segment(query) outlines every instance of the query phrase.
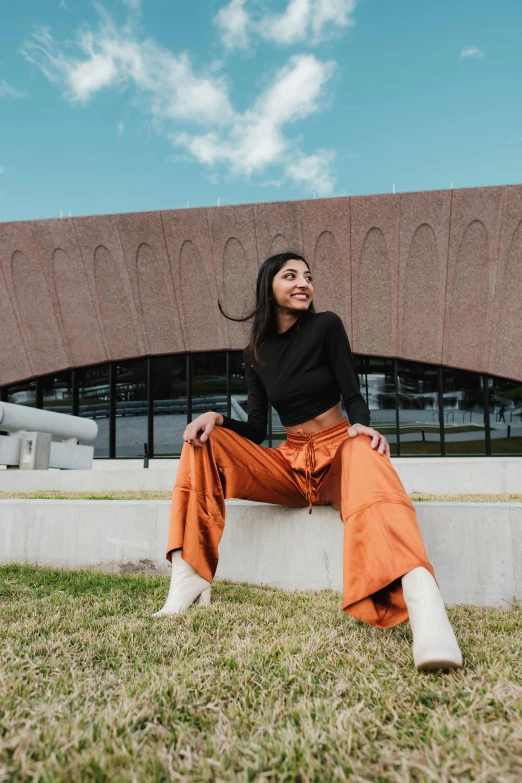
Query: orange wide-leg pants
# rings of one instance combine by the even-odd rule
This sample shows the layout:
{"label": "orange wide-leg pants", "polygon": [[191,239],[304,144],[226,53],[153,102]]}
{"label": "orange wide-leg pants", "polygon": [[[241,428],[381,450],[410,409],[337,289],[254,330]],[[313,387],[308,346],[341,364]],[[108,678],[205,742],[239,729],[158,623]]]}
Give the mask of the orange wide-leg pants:
{"label": "orange wide-leg pants", "polygon": [[228,429],[215,426],[202,448],[184,442],[173,492],[166,559],[171,560],[172,550],[181,548],[183,557],[207,582],[213,580],[218,561],[218,546],[225,526],[225,498],[236,498],[299,507],[328,504],[339,510],[344,529],[343,560],[343,611],[363,621],[377,627],[392,627],[406,620],[408,615],[402,592],[401,577],[419,565],[434,573],[423,543],[414,508],[389,458],[371,447],[371,437],[361,434],[351,438],[348,434],[349,421],[345,418],[339,424],[308,435],[302,429],[274,448],[262,447]]}

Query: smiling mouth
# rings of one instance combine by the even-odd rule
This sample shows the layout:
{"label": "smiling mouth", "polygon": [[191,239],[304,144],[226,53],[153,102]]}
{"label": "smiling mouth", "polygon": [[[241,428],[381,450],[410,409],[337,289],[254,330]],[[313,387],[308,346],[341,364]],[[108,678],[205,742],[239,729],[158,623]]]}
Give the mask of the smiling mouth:
{"label": "smiling mouth", "polygon": [[306,294],[294,294],[290,296],[292,297],[290,298],[297,298],[295,299],[305,300],[309,299],[309,296]]}

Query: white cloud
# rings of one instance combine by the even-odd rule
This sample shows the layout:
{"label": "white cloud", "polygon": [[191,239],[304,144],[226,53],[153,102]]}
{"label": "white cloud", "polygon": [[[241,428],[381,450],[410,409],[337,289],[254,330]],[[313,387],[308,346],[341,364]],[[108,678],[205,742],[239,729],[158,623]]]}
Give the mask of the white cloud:
{"label": "white cloud", "polygon": [[312,20],[311,25],[315,40],[319,42],[325,33],[325,29],[329,24],[339,27],[355,26],[353,17],[356,7],[356,0],[316,0],[312,9]]}
{"label": "white cloud", "polygon": [[[221,132],[212,131],[201,135],[192,135],[186,132],[176,134],[172,137],[174,144],[185,147],[200,163],[213,167],[221,163],[228,163],[233,174],[249,176],[262,173],[266,168],[275,165],[282,166],[288,178],[312,190],[316,189],[324,193],[328,192],[328,181],[333,188],[333,180],[328,171],[332,159],[322,151],[309,159],[305,157],[296,142],[286,137],[283,131],[284,126],[306,117],[318,110],[323,87],[334,71],[334,62],[321,63],[312,55],[295,55],[276,75],[272,83],[256,100],[252,108],[236,116],[233,122]],[[299,166],[305,162],[304,173],[299,173]]]}
{"label": "white cloud", "polygon": [[0,174],[4,173],[5,169],[2,167],[0,167]]}
{"label": "white cloud", "polygon": [[230,0],[229,4],[221,8],[213,20],[220,30],[221,35],[221,39],[226,49],[246,49],[249,43],[248,32],[249,17],[244,8],[246,0]]}
{"label": "white cloud", "polygon": [[0,98],[5,97],[13,99],[20,99],[24,97],[24,93],[9,85],[3,78],[0,82]]}
{"label": "white cloud", "polygon": [[64,97],[72,102],[86,103],[101,89],[112,87],[125,88],[134,85],[147,102],[149,110],[156,119],[184,119],[204,123],[226,122],[233,114],[224,78],[220,76],[199,76],[194,73],[187,53],[177,56],[149,39],[140,41],[136,38],[130,23],[118,30],[106,12],[98,6],[103,18],[96,33],[86,26],[77,35],[76,44],[81,56],[66,54],[53,39],[48,27],[37,29],[21,50],[26,59],[39,67],[49,80],[65,88]]}
{"label": "white cloud", "polygon": [[477,47],[469,47],[462,50],[460,54],[460,59],[474,57],[482,59],[486,56],[482,51],[482,50]]}
{"label": "white cloud", "polygon": [[[281,175],[307,189],[327,194],[334,185],[330,169],[334,154],[324,149],[307,156],[302,150],[299,139],[292,138],[285,132],[288,127],[316,112],[322,103],[324,88],[336,68],[334,62],[322,62],[310,54],[294,55],[274,76],[271,82],[244,112],[237,111],[230,102],[228,82],[224,75],[208,70],[200,75],[195,72],[187,53],[174,54],[151,39],[140,40],[131,21],[118,28],[102,6],[97,5],[101,20],[97,30],[83,25],[75,39],[76,48],[62,48],[53,38],[49,28],[39,28],[24,45],[22,53],[45,74],[48,79],[62,88],[65,99],[73,103],[86,104],[104,89],[133,90],[133,99],[152,121],[155,131],[166,134],[178,152],[187,154],[214,173],[218,168],[235,176],[249,177],[267,172],[269,176],[279,180]],[[121,137],[123,123],[117,126]]]}
{"label": "white cloud", "polygon": [[281,44],[292,44],[305,38],[311,17],[312,5],[311,0],[290,0],[285,12],[279,15],[268,15],[262,18],[258,25],[259,33],[265,38]]}
{"label": "white cloud", "polygon": [[290,45],[300,43],[315,45],[332,35],[334,29],[355,25],[353,16],[358,0],[289,0],[285,10],[281,14],[247,12],[245,8],[246,0],[233,0],[220,10],[213,21],[220,26],[222,41],[227,49],[246,48],[249,34],[256,34],[268,41],[281,45]]}
{"label": "white cloud", "polygon": [[125,127],[125,126],[123,122],[119,122],[117,125],[118,135],[120,139],[122,135]]}
{"label": "white cloud", "polygon": [[308,191],[315,190],[321,196],[325,196],[331,194],[334,188],[335,182],[335,178],[331,170],[331,165],[335,157],[335,151],[321,149],[309,156],[304,155],[287,164],[285,171],[288,177],[296,183],[305,187]]}

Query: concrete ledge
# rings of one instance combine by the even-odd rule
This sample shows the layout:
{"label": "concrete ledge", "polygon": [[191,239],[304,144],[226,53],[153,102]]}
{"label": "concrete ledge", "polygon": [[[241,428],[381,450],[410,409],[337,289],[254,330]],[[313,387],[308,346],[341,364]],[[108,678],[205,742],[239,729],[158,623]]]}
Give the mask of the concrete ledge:
{"label": "concrete ledge", "polygon": [[[433,458],[392,458],[392,462],[408,494],[414,491],[438,494],[471,493],[522,493],[522,457],[491,458],[437,457]],[[115,466],[108,467],[108,460],[103,469],[68,471],[30,471],[0,470],[0,491],[11,492],[26,492],[51,490],[95,492],[137,490],[171,490],[174,484],[179,460],[164,460],[152,461],[150,469],[143,469],[133,460],[128,462],[115,460]]]}
{"label": "concrete ledge", "polygon": [[61,471],[24,471],[8,470],[0,471],[0,491],[13,493],[18,492],[32,492],[56,490],[66,492],[91,492],[96,493],[110,491],[149,490],[172,490],[177,472],[178,461],[168,469],[139,469],[94,471],[90,470]]}
{"label": "concrete ledge", "polygon": [[[32,563],[70,569],[88,567],[106,571],[143,571],[168,573],[170,569],[165,557],[170,501],[106,501],[2,500],[0,504],[0,563]],[[220,560],[216,577],[259,584],[267,584],[287,589],[341,589],[343,527],[337,511],[328,506],[315,506],[312,516],[306,510],[244,501],[227,501],[226,525],[220,548]],[[445,600],[449,605],[462,603],[509,608],[515,598],[522,601],[522,503],[416,503],[415,507],[421,530]]]}

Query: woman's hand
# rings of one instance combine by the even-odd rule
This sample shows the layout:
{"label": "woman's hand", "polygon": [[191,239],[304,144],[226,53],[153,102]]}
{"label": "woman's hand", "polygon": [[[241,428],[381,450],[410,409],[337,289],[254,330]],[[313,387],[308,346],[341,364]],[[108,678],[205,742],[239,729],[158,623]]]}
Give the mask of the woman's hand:
{"label": "woman's hand", "polygon": [[202,414],[186,426],[183,436],[183,440],[191,444],[196,447],[202,448],[205,441],[207,441],[210,434],[217,422],[222,418],[221,414],[210,411]]}
{"label": "woman's hand", "polygon": [[371,447],[375,448],[379,445],[378,453],[382,454],[385,453],[390,459],[390,447],[385,437],[373,428],[364,425],[360,423],[356,423],[348,428],[348,433],[350,437],[354,437],[358,435],[367,435],[372,438]]}

